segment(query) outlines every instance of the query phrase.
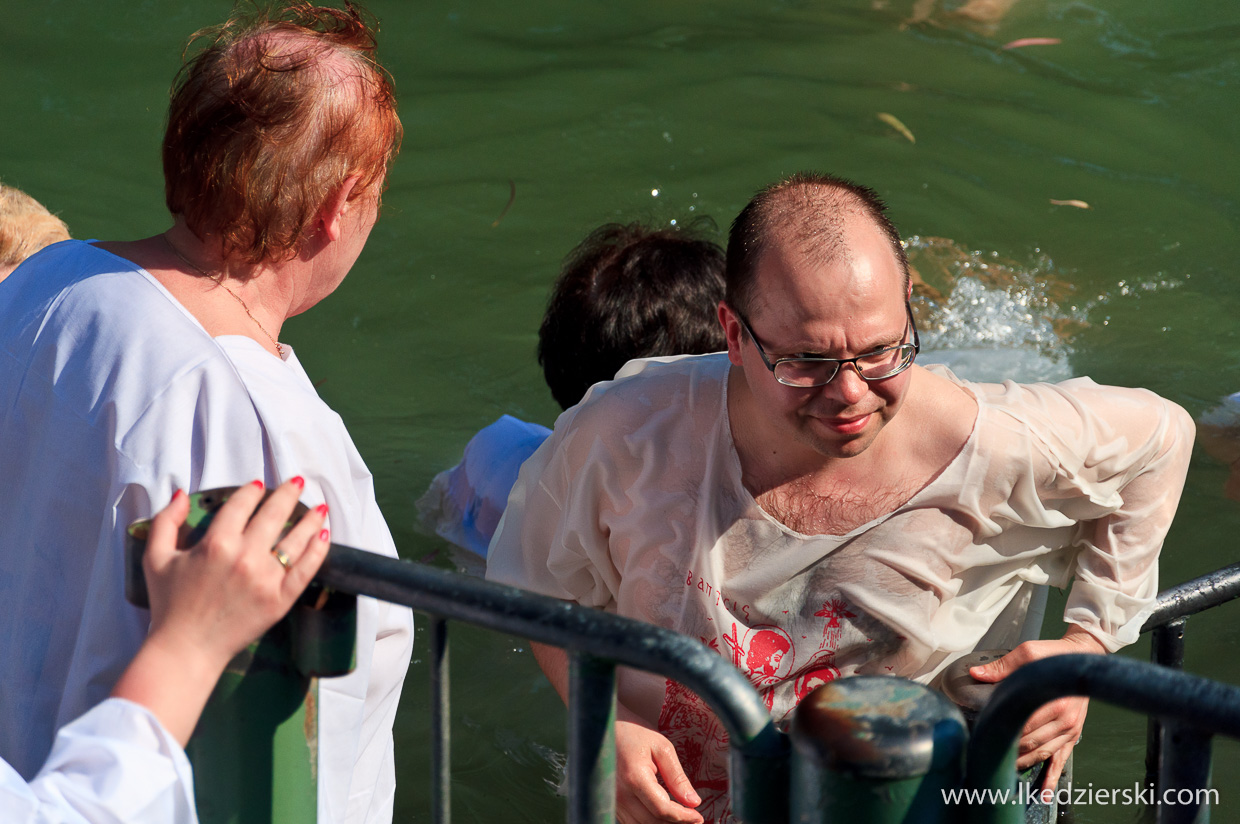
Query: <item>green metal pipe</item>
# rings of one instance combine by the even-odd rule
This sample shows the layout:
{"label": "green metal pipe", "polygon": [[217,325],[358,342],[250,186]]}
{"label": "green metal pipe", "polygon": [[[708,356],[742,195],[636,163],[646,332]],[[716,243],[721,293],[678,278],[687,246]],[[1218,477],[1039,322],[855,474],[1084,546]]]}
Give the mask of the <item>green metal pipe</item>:
{"label": "green metal pipe", "polygon": [[569,656],[568,797],[568,824],[612,824],[615,819],[615,780],[616,762],[614,725],[616,717],[616,669],[614,663],[583,652],[572,652]]}
{"label": "green metal pipe", "polygon": [[945,824],[956,820],[954,812],[945,806],[944,792],[956,789],[962,782],[967,735],[963,716],[951,702],[929,687],[901,678],[882,676],[861,676],[834,681],[815,690],[796,709],[791,728],[792,750],[791,821],[815,824],[844,821],[871,824]]}
{"label": "green metal pipe", "polygon": [[451,817],[450,678],[448,629],[446,620],[436,616],[430,621],[430,659],[432,715],[432,782],[431,803],[432,821],[436,824],[449,824]]}

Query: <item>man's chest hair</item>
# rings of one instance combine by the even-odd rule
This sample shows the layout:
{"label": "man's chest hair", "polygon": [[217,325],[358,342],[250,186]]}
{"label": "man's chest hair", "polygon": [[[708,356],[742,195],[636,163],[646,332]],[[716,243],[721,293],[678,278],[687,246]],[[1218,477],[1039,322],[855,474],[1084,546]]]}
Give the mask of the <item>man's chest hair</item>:
{"label": "man's chest hair", "polygon": [[806,535],[843,535],[892,512],[910,500],[925,484],[913,478],[900,478],[887,485],[867,485],[863,488],[854,485],[840,484],[829,485],[813,484],[804,479],[796,479],[761,493],[755,499],[764,511],[793,531]]}

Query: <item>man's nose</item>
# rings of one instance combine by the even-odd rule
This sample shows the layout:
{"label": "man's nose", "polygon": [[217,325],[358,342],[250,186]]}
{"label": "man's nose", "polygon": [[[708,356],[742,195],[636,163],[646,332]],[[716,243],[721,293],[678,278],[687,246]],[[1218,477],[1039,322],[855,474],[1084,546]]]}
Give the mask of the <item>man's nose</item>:
{"label": "man's nose", "polygon": [[846,363],[841,365],[838,372],[824,388],[829,393],[839,398],[846,403],[851,404],[859,402],[869,391],[867,383],[861,376],[855,363]]}

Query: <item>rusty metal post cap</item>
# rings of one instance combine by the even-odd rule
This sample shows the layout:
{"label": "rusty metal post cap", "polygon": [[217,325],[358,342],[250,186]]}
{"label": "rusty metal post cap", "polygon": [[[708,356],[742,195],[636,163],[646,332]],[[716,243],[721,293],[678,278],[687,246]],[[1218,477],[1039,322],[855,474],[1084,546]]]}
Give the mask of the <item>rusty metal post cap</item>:
{"label": "rusty metal post cap", "polygon": [[902,678],[886,676],[858,676],[830,682],[815,689],[797,708],[789,734],[799,756],[815,763],[823,769],[876,779],[899,779],[919,777],[961,761],[966,745],[965,722],[959,710],[941,694],[924,685]]}

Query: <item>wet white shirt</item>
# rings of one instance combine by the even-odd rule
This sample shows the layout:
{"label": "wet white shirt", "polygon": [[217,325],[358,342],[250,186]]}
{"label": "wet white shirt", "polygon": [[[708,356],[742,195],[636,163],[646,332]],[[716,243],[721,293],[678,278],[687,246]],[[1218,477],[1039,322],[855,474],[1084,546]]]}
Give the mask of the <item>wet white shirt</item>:
{"label": "wet white shirt", "polygon": [[146,708],[123,699],[110,698],[58,731],[49,759],[29,784],[10,765],[0,760],[0,806],[5,824],[196,824],[191,767],[178,743]]}
{"label": "wet white shirt", "polygon": [[[1193,440],[1192,421],[1181,408],[1145,390],[1102,387],[1083,377],[1058,384],[969,384],[934,366],[975,396],[979,417],[964,448],[938,477],[896,510],[844,535],[802,535],[764,513],[744,486],[727,414],[728,357],[723,354],[635,362],[559,418],[553,435],[523,467],[489,552],[487,578],[650,622],[698,638],[745,671],[779,721],[815,686],[846,674],[894,674],[928,682],[954,659],[978,648],[1008,647],[1020,639],[1028,606],[1038,585],[1065,586],[1075,578],[1063,618],[1086,629],[1112,650],[1135,641],[1157,591],[1157,557],[1180,496]],[[650,674],[621,673],[620,699],[674,740],[698,791],[727,788],[722,731],[693,694]]]}
{"label": "wet white shirt", "polygon": [[[395,557],[393,542],[374,499],[372,479],[339,418],[319,397],[288,346],[282,362],[246,336],[213,337],[148,273],[90,244],[67,240],[32,257],[0,285],[0,476],[6,480],[0,503],[0,659],[0,755],[28,778],[44,763],[56,730],[104,699],[146,635],[149,615],[124,601],[123,536],[126,525],[165,506],[174,491],[238,485],[260,477],[270,486],[300,473],[307,480],[302,499],[310,507],[326,501],[333,541]],[[319,820],[386,823],[392,815],[394,776],[391,727],[413,643],[410,611],[362,597],[359,601],[356,670],[345,677],[320,681],[318,722]]]}

